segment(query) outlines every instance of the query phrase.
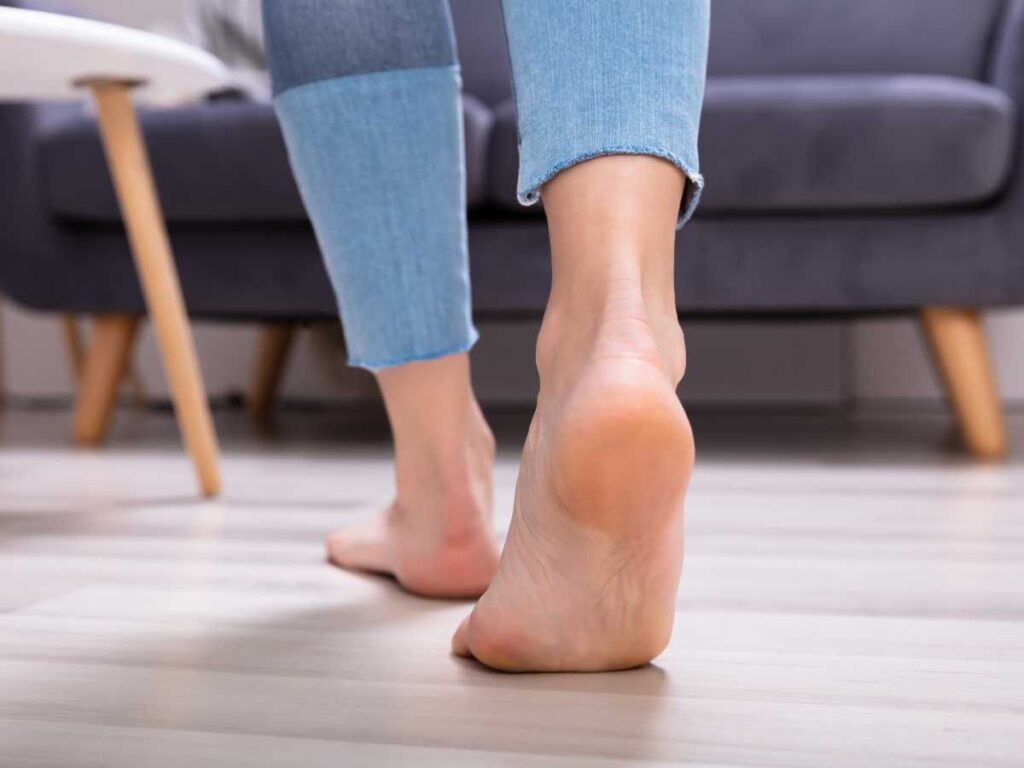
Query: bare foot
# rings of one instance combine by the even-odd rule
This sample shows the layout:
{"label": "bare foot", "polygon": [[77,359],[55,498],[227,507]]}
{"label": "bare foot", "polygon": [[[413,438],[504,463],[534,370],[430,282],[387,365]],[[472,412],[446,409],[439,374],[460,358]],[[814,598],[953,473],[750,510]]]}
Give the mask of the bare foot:
{"label": "bare foot", "polygon": [[471,410],[456,457],[428,445],[425,450],[405,449],[400,437],[397,455],[398,496],[389,508],[372,521],[338,531],[327,540],[327,560],[341,568],[392,575],[405,590],[427,597],[470,598],[481,596],[489,584],[498,564],[499,547],[492,525],[492,471],[494,459],[494,439],[474,400],[470,402]]}
{"label": "bare foot", "polygon": [[374,520],[335,532],[327,541],[327,559],[337,567],[393,576],[403,588],[412,593],[428,597],[451,598],[474,598],[480,596],[487,588],[497,567],[499,550],[494,534],[482,524],[460,536],[444,536],[412,524],[416,514],[406,514],[396,502]]}
{"label": "bare foot", "polygon": [[638,288],[628,280],[611,293],[593,324],[549,310],[538,346],[541,394],[524,450],[512,524],[495,580],[453,638],[453,651],[503,671],[605,671],[641,666],[660,654],[670,639],[683,554],[683,503],[694,460],[693,434],[675,391],[686,363],[682,335],[675,314],[649,312]]}

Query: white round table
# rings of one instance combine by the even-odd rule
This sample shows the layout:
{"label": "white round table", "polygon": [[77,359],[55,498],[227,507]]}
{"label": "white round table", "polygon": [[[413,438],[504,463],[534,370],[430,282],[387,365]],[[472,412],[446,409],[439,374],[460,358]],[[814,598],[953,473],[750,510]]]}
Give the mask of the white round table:
{"label": "white round table", "polygon": [[[135,100],[182,103],[223,86],[228,81],[225,67],[210,54],[166,37],[84,19],[21,9],[0,8],[0,100],[13,101],[92,98],[96,105],[103,142],[142,289],[157,338],[182,437],[195,466],[202,494],[215,496],[221,487],[218,447],[173,256],[135,108]],[[79,443],[96,444],[102,439],[112,414],[116,393],[138,324],[138,317],[97,317],[92,345],[79,383],[74,432]]]}

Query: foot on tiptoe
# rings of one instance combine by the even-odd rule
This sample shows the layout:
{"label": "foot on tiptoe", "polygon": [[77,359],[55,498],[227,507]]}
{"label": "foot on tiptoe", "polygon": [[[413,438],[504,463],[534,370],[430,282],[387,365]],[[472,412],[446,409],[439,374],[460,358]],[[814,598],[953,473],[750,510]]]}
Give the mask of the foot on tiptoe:
{"label": "foot on tiptoe", "polygon": [[570,332],[550,310],[538,347],[541,393],[524,451],[510,533],[493,583],[453,637],[453,651],[503,671],[598,671],[624,669],[645,664],[661,653],[670,638],[683,554],[683,502],[695,458],[690,425],[675,393],[686,359],[676,316],[651,318],[640,299],[621,301],[615,306],[602,308],[595,323],[574,322]]}

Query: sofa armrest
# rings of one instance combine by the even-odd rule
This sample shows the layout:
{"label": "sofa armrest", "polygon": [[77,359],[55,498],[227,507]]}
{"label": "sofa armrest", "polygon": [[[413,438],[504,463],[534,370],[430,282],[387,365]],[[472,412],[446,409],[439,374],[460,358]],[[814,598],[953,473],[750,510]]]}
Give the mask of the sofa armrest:
{"label": "sofa armrest", "polygon": [[[60,283],[61,261],[72,250],[66,236],[45,211],[37,166],[38,141],[41,133],[50,126],[81,112],[82,105],[70,103],[0,103],[0,197],[0,291],[18,303],[33,308],[43,308],[51,303],[55,283]],[[68,3],[27,0],[0,0],[0,6],[81,15]]]}
{"label": "sofa armrest", "polygon": [[53,292],[53,281],[58,279],[60,259],[68,250],[66,239],[55,222],[51,220],[44,207],[39,175],[37,171],[37,145],[40,124],[67,111],[68,105],[46,105],[6,103],[0,105],[0,178],[0,293],[29,308],[44,308]]}
{"label": "sofa armrest", "polygon": [[1024,104],[1024,0],[1008,0],[1000,26],[997,32],[990,69],[989,79],[991,83],[1002,90],[1018,104]]}
{"label": "sofa armrest", "polygon": [[1024,177],[1024,0],[1007,0],[1001,23],[994,40],[994,47],[987,80],[1007,95],[1015,104],[1017,112],[1017,145],[1016,160],[1005,192],[999,203],[1004,234],[1011,243],[1011,252],[1024,254]]}

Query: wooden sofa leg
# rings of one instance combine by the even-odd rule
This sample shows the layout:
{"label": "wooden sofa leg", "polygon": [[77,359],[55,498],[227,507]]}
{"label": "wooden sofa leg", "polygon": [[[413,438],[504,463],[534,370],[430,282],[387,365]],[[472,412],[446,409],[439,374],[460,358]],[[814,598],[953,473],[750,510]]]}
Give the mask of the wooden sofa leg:
{"label": "wooden sofa leg", "polygon": [[1006,426],[982,319],[978,310],[967,308],[933,308],[922,309],[921,319],[924,332],[931,348],[932,354],[957,420],[963,441],[972,455],[984,459],[1000,459],[1006,455],[1008,443]]}
{"label": "wooden sofa leg", "polygon": [[61,315],[61,325],[70,368],[73,378],[76,382],[80,379],[84,365],[85,353],[80,334],[77,319],[74,314],[66,313]]}
{"label": "wooden sofa leg", "polygon": [[96,445],[102,441],[108,428],[118,392],[139,326],[139,317],[130,315],[106,315],[95,318],[92,342],[85,358],[83,368],[78,379],[78,392],[74,419],[73,434],[76,442],[83,445]]}
{"label": "wooden sofa leg", "polygon": [[247,404],[247,411],[254,420],[265,421],[269,416],[282,381],[296,329],[292,324],[269,325],[264,329],[260,342],[257,363],[255,367]]}
{"label": "wooden sofa leg", "polygon": [[[85,352],[79,331],[78,321],[75,315],[68,313],[61,315],[61,322],[70,368],[76,385],[80,378],[84,367]],[[148,401],[148,396],[143,382],[139,373],[135,367],[131,358],[126,363],[124,374],[124,383],[131,388],[134,405],[138,407],[144,407]]]}

